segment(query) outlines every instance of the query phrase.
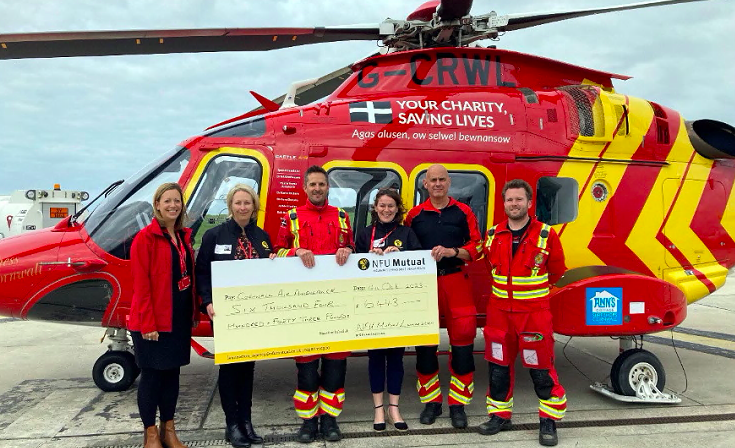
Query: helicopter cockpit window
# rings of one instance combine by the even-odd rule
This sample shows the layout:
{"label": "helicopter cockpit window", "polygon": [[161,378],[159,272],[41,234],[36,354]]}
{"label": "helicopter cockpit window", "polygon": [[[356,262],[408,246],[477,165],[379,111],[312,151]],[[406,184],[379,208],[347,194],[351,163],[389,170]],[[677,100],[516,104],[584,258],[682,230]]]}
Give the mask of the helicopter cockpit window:
{"label": "helicopter cockpit window", "polygon": [[266,130],[266,126],[264,118],[261,117],[238,123],[224,128],[213,131],[207,136],[214,137],[229,137],[233,136],[242,137],[258,137],[264,135]]}
{"label": "helicopter cockpit window", "polygon": [[130,248],[133,238],[137,233],[151,222],[153,215],[153,207],[152,202],[155,191],[161,183],[172,182],[178,182],[189,161],[190,152],[184,148],[179,148],[173,155],[169,154],[162,160],[156,161],[142,170],[130,180],[125,182],[116,189],[89,215],[84,224],[89,235],[96,244],[111,255],[123,259],[130,259]]}
{"label": "helicopter cockpit window", "polygon": [[221,155],[212,159],[207,165],[201,178],[196,186],[188,205],[188,214],[192,222],[190,226],[192,230],[194,248],[198,248],[201,243],[202,237],[207,230],[225,221],[228,217],[226,198],[230,189],[238,184],[245,184],[250,186],[259,193],[263,170],[261,166],[255,159],[248,157],[228,155]]}
{"label": "helicopter cockpit window", "polygon": [[555,225],[570,222],[575,220],[578,214],[578,191],[579,187],[576,179],[563,177],[541,177],[537,183],[535,202],[536,206],[536,215],[538,220],[551,225]]}
{"label": "helicopter cockpit window", "polygon": [[[449,191],[449,196],[470,206],[477,219],[480,232],[484,235],[487,228],[488,188],[488,179],[482,174],[477,172],[457,171],[448,170],[451,180],[451,185]],[[417,177],[416,184],[415,206],[428,199],[428,192],[423,186],[423,181],[426,176],[426,171],[424,171]]]}
{"label": "helicopter cockpit window", "polygon": [[401,190],[401,179],[395,171],[375,168],[337,168],[329,170],[328,174],[330,187],[329,192],[329,203],[334,206],[341,207],[348,213],[353,232],[370,224],[370,216],[371,206],[379,189],[389,187]]}

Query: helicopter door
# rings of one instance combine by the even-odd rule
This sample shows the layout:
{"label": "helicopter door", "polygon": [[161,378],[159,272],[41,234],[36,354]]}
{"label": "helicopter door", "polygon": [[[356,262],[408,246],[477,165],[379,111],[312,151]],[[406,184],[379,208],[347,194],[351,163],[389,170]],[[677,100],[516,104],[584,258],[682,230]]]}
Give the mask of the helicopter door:
{"label": "helicopter door", "polygon": [[[193,179],[187,188],[188,204],[188,213],[191,220],[190,226],[192,230],[194,249],[200,246],[202,237],[206,231],[225,221],[229,216],[226,200],[229,190],[237,184],[245,184],[253,188],[261,197],[261,204],[265,204],[265,200],[262,196],[262,191],[267,191],[263,187],[263,178],[265,158],[257,152],[248,150],[245,155],[235,154],[219,153],[210,158],[198,179]],[[258,224],[262,227],[264,216],[261,206],[261,212],[258,217]]]}
{"label": "helicopter door", "polygon": [[662,232],[665,239],[664,245],[666,246],[665,258],[667,267],[676,267],[685,266],[690,263],[695,266],[705,263],[710,263],[724,260],[716,260],[713,253],[705,244],[711,241],[722,241],[722,227],[713,225],[709,221],[706,226],[697,226],[695,219],[697,206],[703,196],[714,198],[727,198],[724,186],[721,182],[707,182],[703,180],[694,180],[666,179],[663,186],[664,190],[664,218]]}
{"label": "helicopter door", "polygon": [[[371,222],[370,217],[371,208],[378,190],[382,188],[394,188],[400,192],[402,188],[402,178],[406,176],[401,168],[381,166],[377,163],[364,163],[368,166],[340,166],[340,162],[331,162],[324,167],[328,170],[330,188],[329,193],[329,204],[342,208],[348,213],[354,234],[358,229],[368,226]],[[356,162],[345,162],[345,164],[353,164]]]}

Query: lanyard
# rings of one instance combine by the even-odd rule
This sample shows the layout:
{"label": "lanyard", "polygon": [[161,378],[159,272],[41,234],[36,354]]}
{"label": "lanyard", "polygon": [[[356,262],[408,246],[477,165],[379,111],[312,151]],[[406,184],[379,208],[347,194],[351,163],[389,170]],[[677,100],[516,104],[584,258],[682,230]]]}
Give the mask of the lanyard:
{"label": "lanyard", "polygon": [[[174,245],[179,256],[179,261],[181,274],[182,278],[187,275],[186,256],[186,249],[184,244],[180,235],[177,235],[177,241]],[[173,244],[173,239],[172,242]]]}
{"label": "lanyard", "polygon": [[247,242],[247,251],[243,244],[242,239],[241,237],[238,237],[238,244],[243,253],[247,258],[248,259],[252,259],[253,257],[253,248],[252,244],[249,239],[245,238]]}
{"label": "lanyard", "polygon": [[383,237],[377,242],[377,245],[375,242],[375,234],[377,225],[376,223],[373,227],[371,237],[371,243],[373,248],[380,247],[382,247],[385,241],[390,235],[398,226],[397,224],[393,229],[392,229]]}

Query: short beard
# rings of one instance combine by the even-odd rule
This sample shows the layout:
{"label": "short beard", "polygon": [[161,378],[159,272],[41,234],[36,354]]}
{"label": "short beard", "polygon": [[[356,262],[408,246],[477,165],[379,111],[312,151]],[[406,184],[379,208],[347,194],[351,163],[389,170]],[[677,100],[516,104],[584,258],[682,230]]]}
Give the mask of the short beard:
{"label": "short beard", "polygon": [[525,220],[528,216],[528,211],[525,211],[521,216],[517,217],[511,217],[511,215],[507,213],[509,219],[515,221],[520,221]]}

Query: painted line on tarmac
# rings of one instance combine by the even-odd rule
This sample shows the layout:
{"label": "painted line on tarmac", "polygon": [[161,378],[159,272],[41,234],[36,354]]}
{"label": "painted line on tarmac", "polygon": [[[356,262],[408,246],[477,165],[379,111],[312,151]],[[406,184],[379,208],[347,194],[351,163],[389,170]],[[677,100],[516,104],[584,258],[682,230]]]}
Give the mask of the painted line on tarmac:
{"label": "painted line on tarmac", "polygon": [[675,333],[681,333],[700,336],[728,341],[735,342],[735,335],[731,334],[700,330],[688,328],[681,327],[677,327],[673,329]]}
{"label": "painted line on tarmac", "polygon": [[11,322],[19,320],[20,319],[12,318],[0,318],[0,324],[5,323]]}
{"label": "painted line on tarmac", "polygon": [[[735,413],[721,413],[716,414],[669,416],[634,418],[625,418],[582,421],[563,421],[556,423],[559,429],[574,428],[635,426],[698,423],[728,421],[735,421]],[[419,436],[461,434],[476,433],[476,428],[472,427],[465,429],[456,429],[451,428],[427,428],[411,429],[405,432],[387,431],[380,432],[370,431],[343,432],[343,439],[385,438]],[[264,436],[265,445],[297,441],[296,434],[274,434]],[[208,440],[202,440],[186,441],[187,446],[192,447],[226,446],[230,444],[221,439],[212,439]],[[513,425],[509,431],[538,431],[539,423],[523,423]],[[98,448],[141,448],[141,444],[130,444],[128,445],[110,445]],[[176,432],[196,437],[194,432],[185,430]],[[56,435],[55,440],[60,441],[68,438]],[[315,442],[324,443],[323,439],[317,438]],[[68,436],[69,439],[80,436]]]}
{"label": "painted line on tarmac", "polygon": [[[731,335],[721,333],[705,332],[697,330],[683,329],[687,331],[673,332],[673,344],[671,332],[668,337],[648,335],[644,336],[644,341],[662,345],[672,346],[672,344],[677,348],[682,348],[712,355],[735,359],[735,341],[728,340]],[[664,333],[657,333],[660,335],[666,334]]]}

